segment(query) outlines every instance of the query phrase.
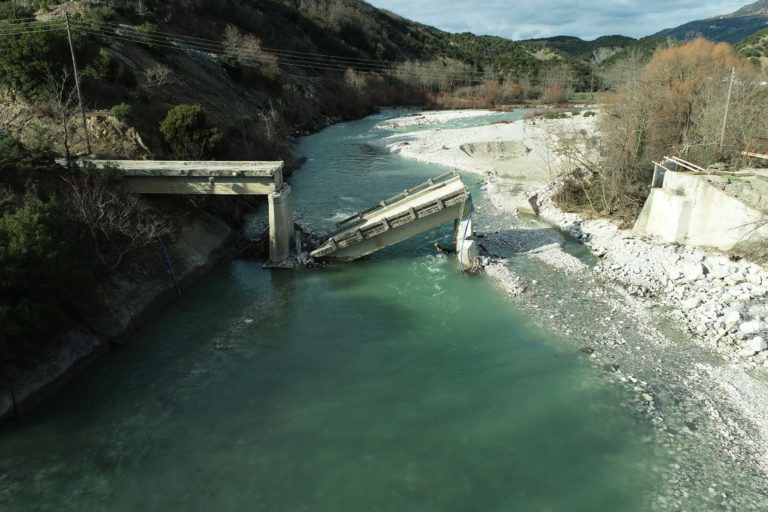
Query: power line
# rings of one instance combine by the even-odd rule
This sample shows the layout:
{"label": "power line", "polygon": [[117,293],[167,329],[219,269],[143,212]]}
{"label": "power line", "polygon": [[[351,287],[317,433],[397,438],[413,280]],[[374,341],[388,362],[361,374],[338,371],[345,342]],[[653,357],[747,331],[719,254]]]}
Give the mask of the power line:
{"label": "power line", "polygon": [[[241,60],[263,64],[275,59],[282,64],[304,69],[343,72],[350,68],[356,71],[377,73],[382,75],[402,78],[413,77],[426,79],[445,80],[460,83],[481,83],[489,78],[485,71],[454,70],[446,71],[417,69],[408,71],[409,61],[399,62],[349,57],[267,48],[261,50],[244,51],[240,49]],[[71,19],[72,25],[86,34],[180,51],[194,51],[221,56],[229,53],[225,42],[204,38],[176,34],[154,30],[143,34],[137,27],[105,22]],[[64,30],[64,25],[36,29],[26,22],[7,23],[8,32],[4,32],[0,24],[0,35],[8,36],[46,31]],[[55,19],[38,23],[54,24],[63,20]],[[572,78],[567,75],[558,76],[549,75],[554,78]],[[424,65],[414,62],[415,67]]]}

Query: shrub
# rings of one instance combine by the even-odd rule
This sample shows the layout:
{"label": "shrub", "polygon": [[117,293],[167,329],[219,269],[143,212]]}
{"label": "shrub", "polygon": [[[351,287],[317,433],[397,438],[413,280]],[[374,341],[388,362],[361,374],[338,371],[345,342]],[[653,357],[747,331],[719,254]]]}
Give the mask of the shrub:
{"label": "shrub", "polygon": [[242,77],[242,67],[238,59],[237,55],[230,53],[221,56],[221,62],[227,72],[233,79],[238,80]]}
{"label": "shrub", "polygon": [[222,138],[222,131],[216,127],[210,127],[207,122],[204,110],[201,106],[181,104],[171,109],[160,125],[160,130],[174,155],[179,158],[188,159],[200,159],[212,156]]}
{"label": "shrub", "polygon": [[130,104],[124,103],[119,103],[121,104],[114,105],[111,109],[112,115],[120,119],[127,119],[131,117],[133,113],[133,108]]}
{"label": "shrub", "polygon": [[565,90],[559,85],[555,84],[548,87],[544,93],[541,98],[541,102],[547,104],[561,103],[565,101],[566,97]]}
{"label": "shrub", "polygon": [[159,31],[159,27],[153,23],[145,23],[136,28],[138,42],[149,48],[154,48],[157,40],[157,32]]}
{"label": "shrub", "polygon": [[83,74],[97,80],[107,80],[111,81],[115,79],[117,66],[111,53],[104,48],[100,48],[97,55],[89,65],[84,70]]}
{"label": "shrub", "polygon": [[24,19],[32,17],[34,14],[34,9],[11,2],[0,3],[0,20],[5,20]]}
{"label": "shrub", "polygon": [[0,166],[10,163],[17,162],[24,159],[28,156],[28,152],[21,142],[10,134],[5,135],[0,135]]}
{"label": "shrub", "polygon": [[15,210],[0,216],[0,323],[3,327],[0,333],[0,369],[9,365],[22,365],[41,353],[44,347],[51,344],[51,339],[66,327],[72,304],[82,293],[87,284],[83,265],[72,257],[57,232],[52,207],[31,194],[25,197],[23,205]]}
{"label": "shrub", "polygon": [[9,29],[10,25],[0,20],[0,84],[6,88],[16,90],[25,98],[33,98],[40,95],[47,71],[52,68],[58,68],[66,62],[69,55],[65,34],[60,30],[47,30],[48,23],[26,23],[13,25],[13,30]]}

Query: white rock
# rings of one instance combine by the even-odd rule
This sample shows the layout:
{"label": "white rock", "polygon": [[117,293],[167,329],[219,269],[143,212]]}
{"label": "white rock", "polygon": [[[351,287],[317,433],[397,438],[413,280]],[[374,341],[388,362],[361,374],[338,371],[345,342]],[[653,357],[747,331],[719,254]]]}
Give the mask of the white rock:
{"label": "white rock", "polygon": [[745,348],[743,349],[742,349],[738,352],[738,356],[743,357],[749,357],[754,356],[757,352],[753,350]]}
{"label": "white rock", "polygon": [[684,266],[683,272],[686,279],[690,281],[695,281],[704,277],[704,268],[701,263],[692,263]]}
{"label": "white rock", "polygon": [[758,332],[761,328],[761,323],[757,320],[746,322],[740,325],[739,330],[746,334],[752,334]]}
{"label": "white rock", "polygon": [[740,312],[738,311],[730,311],[730,312],[726,314],[725,321],[726,325],[730,325],[732,326],[739,322],[742,318]]}
{"label": "white rock", "polygon": [[715,266],[711,269],[710,273],[714,279],[723,279],[731,274],[730,270],[725,266]]}
{"label": "white rock", "polygon": [[741,272],[736,272],[724,278],[724,279],[727,284],[734,285],[741,283],[745,281],[745,277],[743,273]]}
{"label": "white rock", "polygon": [[693,297],[684,300],[681,302],[681,306],[683,310],[691,310],[698,307],[701,303],[701,301],[697,298]]}
{"label": "white rock", "polygon": [[744,344],[744,348],[747,349],[753,350],[756,352],[760,352],[768,350],[768,342],[764,338],[760,336],[753,337]]}

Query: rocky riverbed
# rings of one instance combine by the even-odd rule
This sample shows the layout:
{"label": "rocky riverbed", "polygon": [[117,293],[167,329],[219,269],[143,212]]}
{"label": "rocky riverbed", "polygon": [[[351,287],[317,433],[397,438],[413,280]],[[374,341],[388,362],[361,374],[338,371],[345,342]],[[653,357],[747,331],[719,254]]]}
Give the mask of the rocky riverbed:
{"label": "rocky riverbed", "polygon": [[[669,510],[765,510],[768,499],[764,484],[768,469],[768,273],[756,264],[700,248],[664,243],[623,230],[608,220],[586,220],[559,210],[550,199],[555,186],[541,182],[556,164],[556,156],[547,154],[548,127],[559,121],[548,121],[529,126],[521,122],[464,130],[435,130],[391,136],[380,144],[406,157],[450,166],[453,154],[460,169],[484,175],[484,200],[477,205],[478,241],[487,254],[486,271],[518,306],[530,312],[542,325],[568,335],[584,364],[591,364],[631,391],[635,399],[625,404],[655,425],[656,440],[676,461],[656,469],[659,485],[653,508]],[[505,160],[502,173],[487,168],[487,162],[475,169],[460,145],[495,140],[519,140],[531,150],[524,156]],[[533,196],[539,218],[519,214],[518,206]],[[585,130],[585,119],[564,121]],[[525,179],[525,168],[531,168],[531,179]]]}

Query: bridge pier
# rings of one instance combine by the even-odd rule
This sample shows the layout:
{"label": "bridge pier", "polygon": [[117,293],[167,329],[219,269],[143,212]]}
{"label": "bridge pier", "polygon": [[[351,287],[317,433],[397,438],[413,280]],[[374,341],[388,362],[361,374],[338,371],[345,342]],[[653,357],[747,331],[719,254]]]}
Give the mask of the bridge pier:
{"label": "bridge pier", "polygon": [[192,194],[215,195],[267,195],[269,207],[269,255],[266,267],[289,267],[294,235],[293,213],[290,187],[282,181],[283,162],[249,161],[172,161],[92,160],[88,162],[98,168],[113,167],[121,170],[124,186],[131,192],[141,194]]}
{"label": "bridge pier", "polygon": [[279,267],[290,258],[292,245],[294,238],[294,230],[291,187],[284,183],[274,192],[268,194],[269,214],[269,260],[266,266],[273,267]]}

